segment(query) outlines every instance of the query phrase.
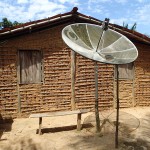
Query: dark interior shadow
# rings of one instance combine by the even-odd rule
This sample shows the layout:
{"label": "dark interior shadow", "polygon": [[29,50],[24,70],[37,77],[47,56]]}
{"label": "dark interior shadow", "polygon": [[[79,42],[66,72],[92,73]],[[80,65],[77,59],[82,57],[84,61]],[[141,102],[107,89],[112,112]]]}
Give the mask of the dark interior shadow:
{"label": "dark interior shadow", "polygon": [[[41,129],[42,134],[45,133],[52,133],[66,131],[74,130],[78,127],[76,125],[73,125],[69,126],[58,127],[52,128],[45,128]],[[93,127],[93,125],[89,123],[90,124],[83,124],[81,129],[86,128]],[[37,135],[39,130],[39,129],[37,129],[36,132]]]}
{"label": "dark interior shadow", "polygon": [[1,114],[0,115],[0,141],[5,140],[7,139],[2,139],[2,136],[4,132],[10,132],[12,128],[13,120],[12,118],[6,119],[3,118]]}

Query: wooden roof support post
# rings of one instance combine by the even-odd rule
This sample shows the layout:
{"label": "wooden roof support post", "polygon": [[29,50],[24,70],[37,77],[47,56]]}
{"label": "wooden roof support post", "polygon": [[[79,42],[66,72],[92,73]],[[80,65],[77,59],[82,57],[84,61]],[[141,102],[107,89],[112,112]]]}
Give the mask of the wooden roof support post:
{"label": "wooden roof support post", "polygon": [[119,144],[118,139],[119,132],[118,134],[119,130],[118,128],[119,124],[119,77],[118,64],[116,64],[117,77],[116,86],[116,96],[117,106],[116,110],[117,108],[116,117],[116,126],[115,139],[115,148],[118,148],[118,142]]}
{"label": "wooden roof support post", "polygon": [[75,98],[75,81],[76,67],[76,55],[74,51],[72,49],[71,51],[71,109],[74,110],[76,109]]}
{"label": "wooden roof support post", "polygon": [[134,65],[133,66],[134,72],[133,76],[134,74],[132,82],[132,98],[133,96],[132,101],[132,107],[135,107],[136,105],[135,92],[135,63],[133,63]]}
{"label": "wooden roof support post", "polygon": [[20,80],[20,62],[19,55],[19,51],[17,51],[17,91],[18,105],[18,112],[20,116],[21,112],[21,105],[20,92],[20,84],[19,86]]}
{"label": "wooden roof support post", "polygon": [[20,89],[19,84],[17,84],[17,88],[18,100],[18,110],[19,116],[21,113],[21,104],[20,93]]}

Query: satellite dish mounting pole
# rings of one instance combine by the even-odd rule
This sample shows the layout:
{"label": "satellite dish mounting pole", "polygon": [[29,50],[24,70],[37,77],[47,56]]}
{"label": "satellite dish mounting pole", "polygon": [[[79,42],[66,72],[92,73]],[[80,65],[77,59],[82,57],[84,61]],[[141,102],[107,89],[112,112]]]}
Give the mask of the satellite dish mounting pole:
{"label": "satellite dish mounting pole", "polygon": [[[95,110],[96,124],[96,132],[100,132],[100,121],[99,114],[99,110],[98,105],[99,107],[98,100],[98,65],[96,60],[95,63]],[[106,17],[104,22],[103,20],[102,27],[103,30],[98,42],[97,48],[96,49],[96,53],[101,42],[104,32],[108,29],[109,19],[107,18]]]}
{"label": "satellite dish mounting pole", "polygon": [[108,28],[109,22],[109,18],[105,18],[105,19],[102,24],[102,30],[103,28],[102,32],[101,36],[100,36],[96,50],[97,53],[97,51],[99,46],[104,33]]}
{"label": "satellite dish mounting pole", "polygon": [[99,114],[98,101],[98,65],[96,60],[95,63],[95,71],[94,69],[95,73],[95,110],[96,124],[96,132],[100,132],[100,121]]}
{"label": "satellite dish mounting pole", "polygon": [[118,133],[119,119],[119,77],[118,64],[116,64],[116,79],[117,77],[116,84],[116,95],[117,107],[116,120],[116,126],[115,139],[115,148],[118,148]]}

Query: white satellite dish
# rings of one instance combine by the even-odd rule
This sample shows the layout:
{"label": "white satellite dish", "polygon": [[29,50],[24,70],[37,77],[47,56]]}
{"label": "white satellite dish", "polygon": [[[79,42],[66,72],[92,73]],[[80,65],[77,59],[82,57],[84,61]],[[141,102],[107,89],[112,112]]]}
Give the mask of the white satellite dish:
{"label": "white satellite dish", "polygon": [[[130,40],[123,35],[113,30],[109,29],[107,29],[104,33],[102,27],[97,25],[90,24],[84,23],[75,23],[77,24],[72,24],[65,27],[62,31],[62,37],[65,43],[73,50],[81,55],[93,60],[105,63],[114,64],[124,64],[132,62],[137,58],[138,54],[137,48],[135,46]],[[100,37],[101,39],[100,44],[99,41]]]}
{"label": "white satellite dish", "polygon": [[97,131],[101,129],[99,127],[100,123],[99,119],[98,100],[98,72],[97,67],[98,69],[97,61],[104,63],[115,64],[117,69],[117,77],[116,94],[117,104],[116,125],[115,146],[117,149],[118,147],[118,136],[119,114],[119,85],[118,78],[119,74],[118,69],[118,64],[126,64],[132,62],[138,57],[138,53],[137,49],[133,43],[127,38],[123,35],[115,31],[108,28],[109,20],[108,18],[105,18],[105,20],[101,26],[91,24],[83,23],[78,23],[69,25],[65,27],[62,31],[62,37],[64,41],[71,49],[80,54],[88,58],[96,61],[95,66],[95,90],[96,88],[95,97],[95,109],[96,123]]}

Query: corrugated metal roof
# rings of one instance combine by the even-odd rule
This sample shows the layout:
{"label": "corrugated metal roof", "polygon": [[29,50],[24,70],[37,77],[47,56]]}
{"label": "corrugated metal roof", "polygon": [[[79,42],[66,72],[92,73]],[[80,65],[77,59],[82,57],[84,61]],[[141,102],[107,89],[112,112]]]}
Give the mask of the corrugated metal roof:
{"label": "corrugated metal roof", "polygon": [[[53,25],[54,26],[58,24],[61,24],[65,22],[65,23],[71,21],[78,22],[79,19],[84,21],[87,22],[100,25],[102,24],[102,21],[97,19],[90,16],[87,16],[76,11],[79,9],[76,7],[74,7],[72,11],[62,14],[60,14],[44,19],[28,22],[17,26],[15,26],[11,28],[7,28],[0,30],[0,40],[2,40],[15,36],[20,35],[24,33],[28,33],[36,30],[36,31],[45,27]],[[123,34],[133,40],[141,42],[145,44],[150,44],[150,38],[145,35],[135,31],[130,30],[121,26],[114,24],[109,24],[109,28],[110,28],[119,32]]]}

